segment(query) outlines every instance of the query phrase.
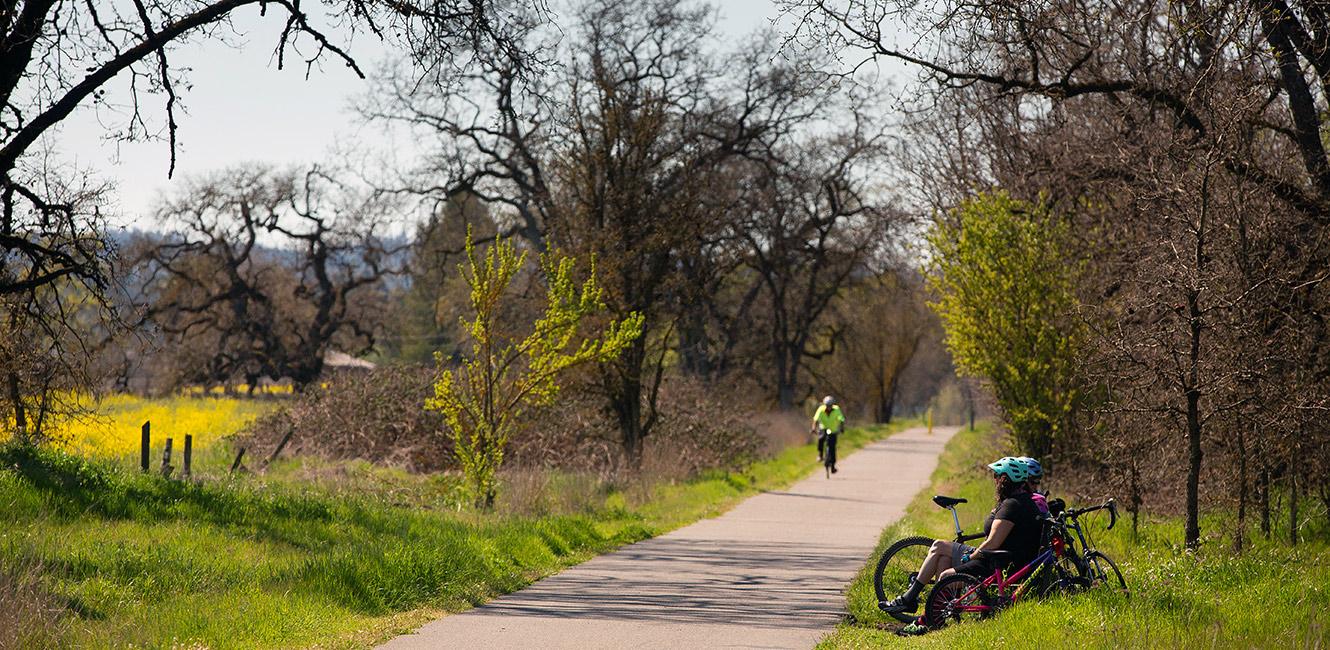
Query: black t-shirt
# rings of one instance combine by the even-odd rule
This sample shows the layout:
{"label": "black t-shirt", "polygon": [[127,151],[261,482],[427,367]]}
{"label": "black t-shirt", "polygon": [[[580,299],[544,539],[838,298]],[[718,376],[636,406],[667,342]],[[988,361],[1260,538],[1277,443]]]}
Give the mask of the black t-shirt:
{"label": "black t-shirt", "polygon": [[1011,561],[1007,566],[1013,570],[1019,569],[1037,557],[1041,539],[1042,527],[1040,520],[1041,513],[1030,492],[1022,492],[1006,499],[985,519],[984,526],[985,535],[990,534],[992,523],[996,518],[1012,522],[1013,526],[998,550],[1011,551]]}

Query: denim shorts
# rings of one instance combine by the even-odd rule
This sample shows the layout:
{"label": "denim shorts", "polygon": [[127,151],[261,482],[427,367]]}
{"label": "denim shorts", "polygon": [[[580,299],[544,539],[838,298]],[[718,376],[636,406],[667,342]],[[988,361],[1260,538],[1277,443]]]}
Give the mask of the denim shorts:
{"label": "denim shorts", "polygon": [[957,543],[953,543],[953,549],[951,559],[951,564],[952,568],[958,568],[961,564],[961,558],[967,554],[971,554],[978,549],[974,546],[956,542]]}

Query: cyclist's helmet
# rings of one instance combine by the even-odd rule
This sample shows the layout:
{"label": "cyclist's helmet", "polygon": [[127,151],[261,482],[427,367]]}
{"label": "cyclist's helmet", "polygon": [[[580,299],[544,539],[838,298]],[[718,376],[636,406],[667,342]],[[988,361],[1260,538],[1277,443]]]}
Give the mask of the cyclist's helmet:
{"label": "cyclist's helmet", "polygon": [[834,397],[829,395],[824,397],[822,401],[823,405],[828,406],[832,406],[836,404]]}
{"label": "cyclist's helmet", "polygon": [[1028,467],[1025,463],[1014,457],[1004,457],[988,465],[988,467],[998,474],[1007,476],[1010,480],[1020,483],[1026,481],[1029,476],[1029,471]]}
{"label": "cyclist's helmet", "polygon": [[1040,464],[1036,459],[1029,457],[1018,457],[1017,460],[1022,461],[1027,467],[1029,478],[1037,478],[1042,476],[1042,468]]}

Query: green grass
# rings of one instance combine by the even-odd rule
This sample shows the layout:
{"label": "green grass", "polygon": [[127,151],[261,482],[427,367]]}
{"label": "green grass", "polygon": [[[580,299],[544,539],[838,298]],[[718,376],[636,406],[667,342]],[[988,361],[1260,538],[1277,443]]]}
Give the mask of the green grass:
{"label": "green grass", "polygon": [[[741,473],[714,472],[692,480],[645,485],[615,485],[566,474],[545,477],[545,493],[576,493],[573,499],[543,493],[541,505],[482,513],[459,508],[456,480],[448,477],[415,476],[362,464],[330,465],[304,460],[285,462],[266,477],[242,476],[193,482],[166,481],[108,460],[87,460],[58,451],[39,451],[13,446],[0,448],[0,575],[19,567],[37,567],[44,595],[61,603],[66,613],[39,646],[91,648],[365,648],[443,614],[463,610],[593,556],[726,510],[760,490],[780,489],[820,469],[807,445],[788,450]],[[902,422],[889,428],[852,429],[842,442],[847,451],[905,427]]]}
{"label": "green grass", "polygon": [[[972,532],[992,505],[992,482],[983,464],[1009,452],[989,426],[958,434],[948,446],[933,477],[933,486],[917,495],[905,518],[884,530],[881,544],[846,593],[851,619],[818,644],[818,650],[892,648],[963,650],[969,648],[1081,648],[1117,650],[1168,648],[1172,650],[1330,648],[1330,546],[1322,535],[1295,548],[1257,537],[1244,555],[1234,556],[1226,539],[1212,538],[1195,554],[1181,549],[1182,521],[1176,518],[1143,515],[1139,535],[1134,538],[1127,518],[1111,531],[1106,531],[1107,516],[1086,516],[1095,546],[1117,561],[1129,584],[1130,595],[1103,592],[1042,601],[1026,600],[986,621],[953,626],[918,637],[897,636],[898,623],[876,610],[871,572],[882,549],[900,537],[912,534],[951,537],[954,532],[949,512],[930,503],[933,493],[964,497],[971,502],[958,507],[962,525]],[[1214,514],[1202,530],[1222,530],[1222,514]]]}

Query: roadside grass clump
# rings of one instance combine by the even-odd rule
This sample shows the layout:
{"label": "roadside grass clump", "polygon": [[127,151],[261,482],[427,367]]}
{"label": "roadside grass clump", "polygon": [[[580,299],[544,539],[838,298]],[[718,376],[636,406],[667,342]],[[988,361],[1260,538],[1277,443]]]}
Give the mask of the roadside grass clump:
{"label": "roadside grass clump", "polygon": [[[780,489],[819,470],[810,444],[791,448],[740,473],[710,470],[692,479],[644,483],[557,471],[545,478],[501,476],[500,491],[524,481],[529,497],[489,513],[469,509],[454,475],[422,475],[361,463],[337,463],[307,458],[278,461],[266,475],[239,474],[182,482],[140,472],[128,463],[11,445],[0,447],[0,567],[29,566],[26,583],[53,603],[41,639],[18,647],[137,648],[367,648],[449,612],[466,609],[596,555],[725,510],[761,490]],[[844,441],[847,451],[903,428],[904,424],[848,432]]]}
{"label": "roadside grass clump", "polygon": [[[64,647],[70,619],[61,613],[68,609],[68,604],[45,588],[41,582],[43,568],[40,563],[3,553],[0,557],[0,650],[24,650],[34,648],[51,648]],[[0,543],[11,543],[7,534]]]}
{"label": "roadside grass clump", "polygon": [[[957,434],[944,452],[930,488],[917,494],[904,519],[886,527],[880,545],[846,591],[850,620],[816,646],[822,650],[856,648],[964,649],[969,648],[1080,648],[1105,650],[1169,648],[1173,650],[1330,648],[1330,544],[1323,538],[1309,537],[1297,548],[1256,536],[1242,555],[1233,555],[1229,541],[1215,535],[1195,553],[1181,547],[1183,518],[1143,514],[1139,532],[1134,538],[1127,517],[1107,532],[1108,515],[1096,513],[1082,518],[1096,547],[1114,559],[1123,572],[1131,593],[1123,595],[1109,590],[1045,600],[1027,599],[985,621],[951,626],[919,637],[902,637],[896,633],[902,626],[877,609],[871,573],[881,552],[899,537],[916,534],[950,538],[954,535],[950,512],[931,503],[934,493],[970,499],[956,509],[967,532],[976,530],[993,504],[992,483],[984,464],[1009,452],[998,432],[989,426]],[[1218,512],[1205,522],[1205,530],[1222,530],[1224,514]],[[1070,503],[1074,506],[1090,505],[1114,495],[1105,494],[1092,501]],[[1057,482],[1048,486],[1053,496],[1059,496]]]}

